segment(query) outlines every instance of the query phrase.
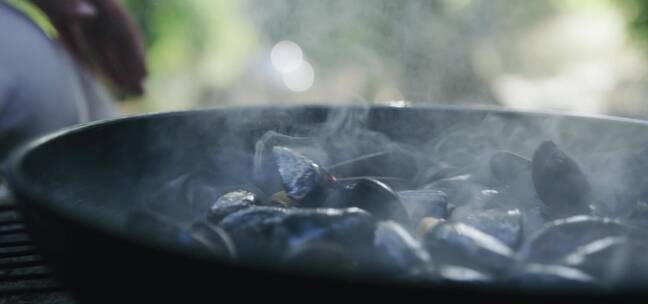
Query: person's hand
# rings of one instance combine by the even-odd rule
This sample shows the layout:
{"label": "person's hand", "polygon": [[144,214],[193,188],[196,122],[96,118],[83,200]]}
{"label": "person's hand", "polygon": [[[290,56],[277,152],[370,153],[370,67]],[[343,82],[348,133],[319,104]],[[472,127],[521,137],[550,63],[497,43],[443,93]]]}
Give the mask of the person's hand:
{"label": "person's hand", "polygon": [[125,93],[140,95],[144,92],[143,83],[147,73],[143,48],[139,32],[133,21],[116,0],[32,0],[48,17],[59,34],[59,38],[80,61],[90,67],[98,70],[111,80],[115,87]]}

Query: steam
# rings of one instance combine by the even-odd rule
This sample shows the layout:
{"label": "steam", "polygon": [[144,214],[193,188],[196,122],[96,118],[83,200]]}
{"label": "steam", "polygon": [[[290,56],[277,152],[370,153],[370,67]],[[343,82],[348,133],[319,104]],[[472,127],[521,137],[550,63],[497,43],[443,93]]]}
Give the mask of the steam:
{"label": "steam", "polygon": [[[436,190],[443,191],[454,210],[448,221],[460,221],[476,214],[488,215],[490,210],[496,210],[521,219],[524,239],[537,232],[547,221],[545,207],[536,194],[530,179],[519,179],[520,184],[504,186],[494,180],[489,161],[497,152],[508,151],[530,160],[541,142],[551,140],[576,161],[586,175],[594,190],[591,202],[600,216],[625,219],[637,203],[632,195],[617,195],[632,189],[625,184],[627,160],[648,145],[640,126],[626,125],[618,131],[609,128],[614,122],[603,123],[583,118],[529,114],[525,116],[504,112],[443,110],[431,111],[424,109],[377,108],[366,103],[346,107],[316,108],[308,110],[296,108],[262,108],[232,109],[216,124],[224,131],[206,140],[209,144],[197,148],[204,154],[183,164],[185,169],[175,168],[162,180],[158,191],[151,194],[146,201],[149,209],[186,224],[204,217],[210,206],[224,193],[241,188],[267,197],[284,190],[272,152],[274,147],[287,147],[307,157],[325,168],[362,156],[397,150],[412,156],[419,173],[410,177],[411,190],[428,190],[441,200]],[[608,278],[618,276],[624,264],[618,261],[610,263]],[[422,209],[408,208],[411,218],[420,220],[425,217]],[[494,230],[514,229],[510,222]],[[515,237],[510,237],[509,244],[517,243]],[[199,126],[205,131],[213,124]]]}
{"label": "steam", "polygon": [[[262,1],[252,0],[247,2],[245,11],[257,28],[263,29],[262,43],[269,45],[261,56],[269,60],[279,79],[278,84],[288,90],[278,98],[298,99],[302,101],[324,98],[331,102],[359,97],[363,100],[389,100],[398,99],[439,102],[494,103],[485,81],[477,75],[472,52],[475,41],[472,37],[485,29],[467,21],[462,15],[469,11],[457,12],[451,1],[408,1],[400,3],[385,0],[371,1],[351,1],[337,0],[320,2],[304,1]],[[486,5],[475,5],[476,13],[489,11]]]}
{"label": "steam", "polygon": [[624,209],[626,214],[631,207],[629,202],[620,202],[616,193],[624,187],[619,184],[623,174],[624,157],[643,144],[639,137],[633,137],[633,132],[625,133],[622,139],[614,138],[599,141],[579,138],[578,134],[593,134],[597,130],[577,128],[568,119],[548,116],[525,120],[496,113],[483,115],[474,120],[460,121],[449,123],[442,130],[413,130],[413,133],[426,135],[413,144],[406,139],[393,137],[370,128],[370,104],[361,104],[350,108],[333,108],[324,122],[308,130],[304,136],[292,136],[272,131],[266,132],[255,145],[254,173],[257,178],[274,174],[273,159],[268,152],[275,146],[288,146],[326,167],[361,156],[393,150],[405,151],[415,157],[420,169],[418,175],[413,182],[420,188],[435,188],[434,181],[445,178],[461,181],[463,189],[440,189],[451,191],[456,190],[459,197],[450,193],[452,204],[459,204],[458,214],[493,208],[520,208],[525,213],[532,213],[535,218],[527,221],[539,221],[537,208],[543,207],[531,185],[515,193],[508,193],[507,202],[494,202],[493,199],[501,199],[488,164],[494,154],[501,151],[509,151],[530,160],[539,143],[551,139],[576,160],[586,173],[595,190],[592,203],[607,216],[618,216],[625,214],[617,209]]}
{"label": "steam", "polygon": [[[396,129],[401,122],[390,121],[389,117],[371,116],[372,107],[368,104],[359,104],[349,107],[333,107],[321,117],[294,118],[291,108],[254,111],[250,109],[230,112],[220,129],[231,130],[231,134],[225,134],[217,141],[209,140],[211,146],[201,147],[214,167],[200,166],[200,170],[178,172],[175,176],[166,176],[166,186],[161,188],[155,195],[179,198],[169,193],[185,193],[184,201],[195,207],[192,212],[197,212],[214,201],[223,190],[201,184],[219,180],[218,173],[214,169],[249,177],[241,185],[256,187],[268,196],[281,190],[272,148],[278,146],[291,148],[326,168],[336,164],[369,154],[397,150],[404,151],[415,157],[420,172],[412,181],[419,189],[449,186],[456,180],[462,185],[461,189],[440,189],[448,192],[451,204],[456,204],[460,213],[495,207],[520,208],[523,213],[530,212],[532,206],[541,204],[534,193],[517,193],[506,202],[491,202],[490,196],[499,197],[489,167],[490,158],[497,152],[508,151],[530,159],[541,141],[552,140],[563,150],[577,160],[595,189],[593,204],[597,205],[611,216],[627,215],[632,206],[630,202],[620,200],[619,192],[626,189],[620,183],[624,178],[623,168],[625,157],[646,144],[640,135],[641,128],[630,128],[599,140],[591,139],[599,134],[613,133],[612,130],[598,131],[587,124],[570,123],[571,118],[540,116],[527,119],[496,112],[471,115],[467,120],[458,116],[438,117],[438,122],[414,124],[403,123],[413,130]],[[240,131],[243,126],[253,126],[255,137]],[[433,184],[442,180],[442,184]]]}

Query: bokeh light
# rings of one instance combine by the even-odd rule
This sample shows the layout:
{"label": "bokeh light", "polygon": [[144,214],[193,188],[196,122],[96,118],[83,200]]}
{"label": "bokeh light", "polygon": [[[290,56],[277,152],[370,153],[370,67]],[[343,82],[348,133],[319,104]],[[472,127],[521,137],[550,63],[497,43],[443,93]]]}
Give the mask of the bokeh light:
{"label": "bokeh light", "polygon": [[303,92],[311,88],[313,84],[315,77],[315,73],[313,68],[308,61],[303,60],[299,66],[293,70],[286,72],[282,73],[282,78],[285,85],[289,90],[296,92]]}
{"label": "bokeh light", "polygon": [[289,73],[299,69],[303,62],[303,52],[301,48],[295,43],[291,41],[281,41],[274,46],[271,51],[271,62],[275,69],[282,73]]}

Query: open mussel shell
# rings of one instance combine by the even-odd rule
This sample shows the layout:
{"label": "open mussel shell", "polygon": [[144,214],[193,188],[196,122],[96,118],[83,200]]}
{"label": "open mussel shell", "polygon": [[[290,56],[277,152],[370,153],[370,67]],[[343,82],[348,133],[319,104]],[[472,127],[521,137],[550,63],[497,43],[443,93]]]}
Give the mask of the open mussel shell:
{"label": "open mussel shell", "polygon": [[235,212],[224,218],[218,225],[222,229],[229,235],[237,251],[237,256],[242,259],[251,260],[257,259],[264,260],[272,260],[280,257],[283,248],[278,247],[273,241],[272,236],[273,230],[278,222],[287,215],[288,210],[283,208],[254,206],[243,210]]}
{"label": "open mussel shell", "polygon": [[496,238],[512,248],[518,248],[523,238],[523,228],[522,215],[518,209],[505,210],[497,209],[490,209],[486,210],[473,212],[460,217],[453,217],[452,220],[462,222],[478,229]]}
{"label": "open mussel shell", "polygon": [[419,241],[409,234],[407,230],[397,223],[392,221],[385,221],[378,224],[375,232],[374,241],[375,249],[379,256],[379,260],[384,267],[392,271],[404,273],[426,265],[430,260],[430,256],[423,248]]}
{"label": "open mussel shell", "polygon": [[341,246],[358,260],[362,262],[371,251],[374,231],[376,223],[374,218],[368,213],[357,208],[337,209],[313,208],[303,209],[297,208],[291,209],[255,206],[232,214],[221,221],[219,225],[231,238],[239,256],[246,260],[262,259],[270,262],[286,258],[298,253],[316,243],[334,243]]}
{"label": "open mussel shell", "polygon": [[285,147],[274,147],[273,151],[284,190],[288,197],[299,205],[305,207],[319,207],[325,199],[327,190],[335,183],[335,178],[325,170],[318,164],[293,150]]}
{"label": "open mussel shell", "polygon": [[283,147],[288,148],[316,162],[326,162],[328,157],[319,139],[313,137],[291,136],[279,133],[271,130],[264,133],[255,144],[255,148],[253,170],[253,175],[257,183],[265,185],[264,190],[270,192],[274,192],[281,188],[281,184],[278,180],[278,176],[276,160],[273,151],[273,147]]}
{"label": "open mussel shell", "polygon": [[546,224],[543,228],[527,239],[520,249],[518,255],[520,259],[527,262],[548,263],[556,263],[565,256],[573,252],[580,247],[605,237],[617,237],[630,236],[639,238],[642,237],[639,231],[627,226],[616,220],[591,216],[581,215],[562,219],[555,220]]}
{"label": "open mussel shell", "polygon": [[261,199],[256,194],[246,190],[240,190],[232,191],[225,194],[218,198],[214,204],[210,208],[207,213],[207,219],[211,222],[216,224],[230,214],[253,206],[262,205],[263,203]]}
{"label": "open mussel shell", "polygon": [[337,187],[330,192],[325,205],[328,207],[336,208],[355,207],[365,210],[380,220],[393,220],[409,227],[411,224],[410,218],[397,193],[393,191],[390,187],[383,183],[374,179],[367,178],[360,179],[339,183]]}
{"label": "open mussel shell", "polygon": [[362,248],[363,251],[369,248],[373,239],[373,235],[376,224],[374,217],[365,211],[357,208],[336,209],[328,208],[319,208],[315,209],[293,209],[288,212],[273,225],[272,238],[277,242],[282,243],[282,247],[289,249],[302,243],[314,241],[328,241],[335,242],[349,248]]}
{"label": "open mussel shell", "polygon": [[648,245],[646,243],[631,237],[615,237],[602,238],[585,245],[581,246],[571,253],[560,260],[561,264],[579,269],[597,278],[603,283],[608,286],[619,286],[627,283],[631,284],[648,279],[648,258],[645,254],[648,249]]}
{"label": "open mussel shell", "polygon": [[[376,226],[376,220],[372,215],[358,208],[335,209],[323,208],[315,209],[292,209],[288,214],[275,224],[271,237],[275,245],[283,250],[285,262],[292,266],[300,266],[308,267],[308,258],[315,259],[310,261],[316,271],[327,270],[331,271],[352,270],[377,271],[373,256],[375,252],[373,248],[373,237]],[[326,267],[330,264],[337,264],[334,266]]]}
{"label": "open mussel shell", "polygon": [[473,268],[495,274],[501,274],[507,272],[510,267],[515,264],[514,253],[512,249],[494,237],[483,232],[471,226],[458,222],[444,222],[438,224],[433,228],[426,232],[423,238],[423,245],[430,254],[434,261],[447,264],[459,265]]}

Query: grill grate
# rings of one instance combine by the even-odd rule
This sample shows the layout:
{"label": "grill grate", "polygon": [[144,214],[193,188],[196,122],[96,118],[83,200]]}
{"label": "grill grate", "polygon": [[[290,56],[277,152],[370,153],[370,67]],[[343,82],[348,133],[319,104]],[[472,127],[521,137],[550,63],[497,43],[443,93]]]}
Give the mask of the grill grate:
{"label": "grill grate", "polygon": [[0,304],[9,303],[76,303],[73,299],[67,294],[59,283],[54,279],[51,271],[47,266],[47,262],[39,253],[28,234],[26,227],[19,210],[9,194],[4,183],[0,180]]}
{"label": "grill grate", "polygon": [[45,259],[39,255],[27,233],[25,225],[15,204],[5,201],[0,204],[0,295],[3,296],[25,294],[43,293],[61,291],[61,286],[53,278],[51,272],[47,267]]}
{"label": "grill grate", "polygon": [[30,238],[18,207],[11,198],[4,182],[0,178],[0,304],[43,303],[72,304],[77,303],[62,287],[54,278],[45,259],[41,256]]}

